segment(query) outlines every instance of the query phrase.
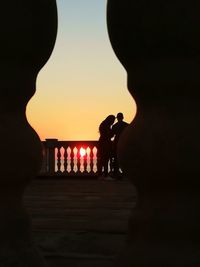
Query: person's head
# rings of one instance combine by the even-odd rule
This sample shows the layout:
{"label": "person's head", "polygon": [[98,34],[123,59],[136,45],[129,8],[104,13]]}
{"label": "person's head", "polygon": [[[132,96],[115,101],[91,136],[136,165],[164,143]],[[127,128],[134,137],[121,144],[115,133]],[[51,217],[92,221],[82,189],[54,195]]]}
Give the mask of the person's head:
{"label": "person's head", "polygon": [[114,123],[115,119],[115,116],[114,115],[110,115],[108,116],[107,116],[105,120],[108,125],[110,126]]}
{"label": "person's head", "polygon": [[116,116],[118,121],[122,121],[124,118],[123,113],[120,112],[116,115],[118,116]]}
{"label": "person's head", "polygon": [[115,121],[115,117],[114,115],[110,115],[106,117],[101,123],[99,127],[99,131],[101,135],[102,133],[105,129],[106,129],[110,128],[114,122]]}

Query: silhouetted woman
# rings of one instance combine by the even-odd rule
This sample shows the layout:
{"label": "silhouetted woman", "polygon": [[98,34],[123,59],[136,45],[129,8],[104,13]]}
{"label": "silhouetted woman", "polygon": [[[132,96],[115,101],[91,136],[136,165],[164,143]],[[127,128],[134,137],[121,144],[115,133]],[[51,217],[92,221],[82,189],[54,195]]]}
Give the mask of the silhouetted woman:
{"label": "silhouetted woman", "polygon": [[99,129],[100,136],[98,146],[98,172],[99,176],[108,177],[108,165],[110,159],[111,161],[112,153],[112,143],[111,138],[113,137],[113,133],[111,127],[113,124],[115,120],[115,116],[114,115],[110,115],[100,124]]}

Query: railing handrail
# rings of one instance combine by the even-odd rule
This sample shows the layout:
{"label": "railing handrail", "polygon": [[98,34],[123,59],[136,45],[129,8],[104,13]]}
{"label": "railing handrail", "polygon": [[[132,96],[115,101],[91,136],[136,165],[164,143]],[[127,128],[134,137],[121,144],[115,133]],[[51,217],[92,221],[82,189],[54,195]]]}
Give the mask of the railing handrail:
{"label": "railing handrail", "polygon": [[[51,138],[53,139],[47,139],[44,141],[42,141],[43,147],[43,157],[44,155],[43,165],[40,174],[45,175],[54,175],[77,176],[84,175],[91,176],[95,176],[97,172],[97,158],[98,144],[98,140],[60,140]],[[81,156],[80,153],[81,148],[85,150],[85,156]],[[86,150],[89,146],[90,150]]]}
{"label": "railing handrail", "polygon": [[67,146],[68,145],[77,145],[81,146],[79,145],[86,147],[84,146],[91,145],[98,145],[98,140],[65,140],[51,139],[47,139],[44,141],[42,141],[42,144],[46,146],[51,142],[52,143],[54,142],[55,145]]}

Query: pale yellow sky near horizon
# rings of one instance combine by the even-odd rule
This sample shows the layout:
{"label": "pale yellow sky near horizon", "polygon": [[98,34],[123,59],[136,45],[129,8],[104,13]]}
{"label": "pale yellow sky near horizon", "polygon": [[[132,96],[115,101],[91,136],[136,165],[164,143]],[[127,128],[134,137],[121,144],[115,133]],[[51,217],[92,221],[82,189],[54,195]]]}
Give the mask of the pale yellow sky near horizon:
{"label": "pale yellow sky near horizon", "polygon": [[107,33],[106,22],[106,0],[84,0],[84,5],[82,0],[57,0],[59,21],[58,28],[58,34],[54,50],[50,59],[39,74],[37,82],[37,89],[36,93],[27,106],[27,116],[30,123],[42,140],[49,138],[56,138],[60,140],[97,140],[99,136],[98,127],[101,122],[108,114],[116,114],[123,111],[126,122],[131,122],[134,117],[136,110],[134,101],[127,89],[126,80],[126,73],[122,66],[116,57],[111,47]]}

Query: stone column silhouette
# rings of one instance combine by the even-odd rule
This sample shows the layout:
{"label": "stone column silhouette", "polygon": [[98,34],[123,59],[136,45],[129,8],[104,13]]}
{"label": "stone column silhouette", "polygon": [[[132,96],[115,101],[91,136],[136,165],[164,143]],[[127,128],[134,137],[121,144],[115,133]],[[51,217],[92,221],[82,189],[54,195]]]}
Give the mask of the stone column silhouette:
{"label": "stone column silhouette", "polygon": [[200,95],[200,18],[199,14],[200,2],[196,1],[176,0],[170,1],[150,0],[108,0],[107,11],[107,19],[109,36],[115,53],[127,71],[128,77],[128,89],[135,100],[137,105],[137,114],[130,126],[123,135],[118,146],[118,152],[121,164],[126,171],[129,178],[137,188],[138,198],[136,207],[133,211],[130,220],[127,246],[122,255],[118,260],[117,266],[132,266],[137,267],[141,266],[190,267],[200,265],[200,158],[200,111],[199,107]]}
{"label": "stone column silhouette", "polygon": [[55,166],[56,162],[55,153],[55,148],[58,147],[56,148],[60,149],[58,145],[58,139],[46,139],[46,154],[45,156],[47,160],[47,167],[48,167],[47,171],[48,175],[54,175],[55,173]]}
{"label": "stone column silhouette", "polygon": [[30,219],[23,205],[23,193],[26,187],[37,174],[41,166],[41,155],[42,149],[39,137],[26,120],[26,106],[29,100],[34,94],[37,75],[39,71],[47,61],[53,49],[55,41],[57,29],[57,12],[55,0],[13,0],[9,1],[2,1],[0,5],[0,74],[0,158],[1,166],[0,187],[0,267],[9,267],[13,266],[20,267],[40,267],[45,265],[33,243],[31,233],[31,224]]}

